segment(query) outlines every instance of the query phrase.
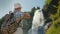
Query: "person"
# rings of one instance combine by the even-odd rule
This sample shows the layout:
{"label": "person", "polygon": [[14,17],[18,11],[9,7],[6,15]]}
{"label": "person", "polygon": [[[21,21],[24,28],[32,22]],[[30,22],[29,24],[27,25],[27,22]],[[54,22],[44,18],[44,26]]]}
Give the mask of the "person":
{"label": "person", "polygon": [[[19,23],[19,26],[17,29],[18,30],[14,33],[17,34],[26,34],[24,32],[26,31],[22,30],[25,25],[23,24],[26,22],[25,18],[28,19],[30,19],[30,17],[29,13],[23,12],[21,11],[21,7],[22,8],[20,3],[16,3],[15,5],[14,3],[14,13],[13,11],[14,15],[14,20],[18,21],[17,22],[18,23]],[[21,20],[20,23],[19,21],[20,19]],[[19,33],[18,31],[19,29]]]}
{"label": "person", "polygon": [[[25,16],[23,20],[20,22],[23,23],[23,29],[22,27],[23,31],[23,34],[28,34],[28,30],[30,29],[30,25],[31,21],[30,23],[30,17],[29,16],[30,16],[28,12],[25,12],[24,16]],[[28,14],[28,17],[27,15]]]}

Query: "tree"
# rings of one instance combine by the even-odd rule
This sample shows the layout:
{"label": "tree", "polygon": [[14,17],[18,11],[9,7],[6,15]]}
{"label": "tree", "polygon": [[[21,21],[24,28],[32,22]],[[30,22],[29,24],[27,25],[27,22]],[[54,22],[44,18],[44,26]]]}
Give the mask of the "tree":
{"label": "tree", "polygon": [[[60,34],[60,0],[49,0],[50,1],[46,0],[46,4],[47,4],[47,6],[45,6],[46,7],[46,9],[43,9],[45,12],[48,13],[46,14],[48,18],[51,18],[53,22],[53,24],[51,25],[51,27],[46,31],[46,34]],[[47,14],[48,14],[48,15]]]}
{"label": "tree", "polygon": [[37,9],[40,9],[40,7],[37,7]]}

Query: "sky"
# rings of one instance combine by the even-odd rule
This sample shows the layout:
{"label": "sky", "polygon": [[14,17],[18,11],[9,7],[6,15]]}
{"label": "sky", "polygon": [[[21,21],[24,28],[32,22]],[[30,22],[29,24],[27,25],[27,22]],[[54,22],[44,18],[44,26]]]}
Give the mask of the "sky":
{"label": "sky", "polygon": [[31,9],[31,8],[39,6],[41,10],[43,8],[45,1],[46,0],[0,0],[0,18],[1,18],[8,13],[10,12],[8,11],[13,11],[14,9],[14,4],[16,3],[20,3],[22,7],[22,11],[24,12],[25,11],[30,11]]}

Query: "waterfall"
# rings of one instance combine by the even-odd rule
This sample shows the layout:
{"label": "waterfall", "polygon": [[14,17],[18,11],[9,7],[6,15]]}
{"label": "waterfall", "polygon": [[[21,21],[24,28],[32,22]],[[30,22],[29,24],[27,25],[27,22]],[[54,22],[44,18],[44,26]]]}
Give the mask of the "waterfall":
{"label": "waterfall", "polygon": [[44,23],[44,17],[42,11],[40,11],[39,9],[35,11],[32,23],[32,27],[28,32],[28,34],[44,34],[44,25],[43,27]]}

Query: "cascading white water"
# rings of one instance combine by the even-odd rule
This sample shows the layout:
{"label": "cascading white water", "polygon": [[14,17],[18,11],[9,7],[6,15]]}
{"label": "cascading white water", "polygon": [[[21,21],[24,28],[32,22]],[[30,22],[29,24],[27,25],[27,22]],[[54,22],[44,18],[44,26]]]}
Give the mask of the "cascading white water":
{"label": "cascading white water", "polygon": [[[36,10],[36,13],[35,11],[32,23],[32,27],[28,32],[28,34],[38,34],[38,31],[39,27],[43,27],[44,23],[44,19],[42,11],[38,10]],[[40,34],[41,34],[41,33],[40,32]]]}

